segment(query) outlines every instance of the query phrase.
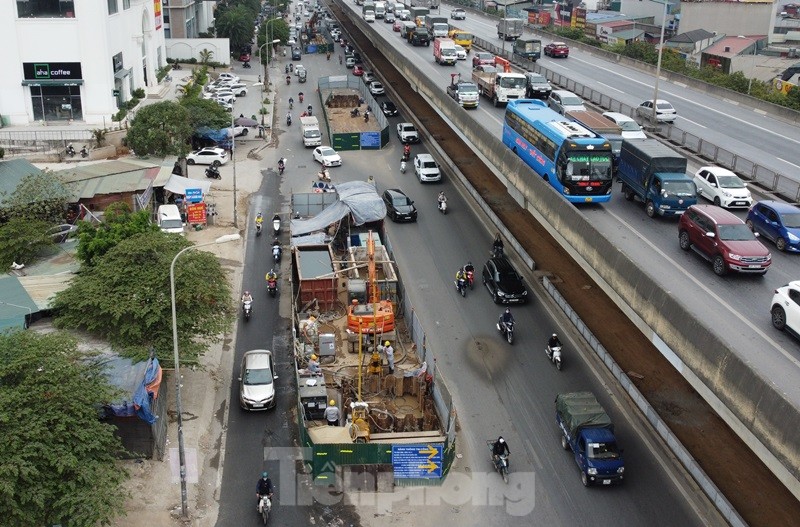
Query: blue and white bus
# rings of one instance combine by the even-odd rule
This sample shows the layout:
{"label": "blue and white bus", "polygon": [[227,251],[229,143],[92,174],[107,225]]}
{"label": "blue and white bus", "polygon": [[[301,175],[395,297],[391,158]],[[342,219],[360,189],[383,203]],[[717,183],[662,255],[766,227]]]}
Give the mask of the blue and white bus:
{"label": "blue and white bus", "polygon": [[505,114],[503,130],[503,142],[525,161],[535,172],[547,181],[571,203],[596,203],[610,201],[612,187],[612,149],[609,141],[581,125],[566,118],[548,108],[544,101],[521,99],[509,101]]}

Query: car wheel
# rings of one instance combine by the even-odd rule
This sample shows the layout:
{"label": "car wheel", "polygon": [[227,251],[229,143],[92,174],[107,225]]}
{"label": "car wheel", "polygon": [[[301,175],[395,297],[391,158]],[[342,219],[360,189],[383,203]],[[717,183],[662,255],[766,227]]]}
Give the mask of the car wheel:
{"label": "car wheel", "polygon": [[783,331],[786,325],[786,314],[783,308],[778,305],[774,305],[771,311],[771,317],[773,326],[777,329]]}
{"label": "car wheel", "polygon": [[493,293],[493,301],[495,304],[499,304],[500,302],[499,296],[497,293],[497,291],[496,291],[494,292]]}
{"label": "car wheel", "polygon": [[623,194],[626,200],[631,201],[633,201],[635,196],[633,191],[628,186],[623,184],[622,189]]}
{"label": "car wheel", "polygon": [[192,159],[187,159],[187,164],[190,165],[195,165],[195,161]]}
{"label": "car wheel", "polygon": [[785,251],[786,249],[787,244],[786,240],[782,237],[778,237],[776,240],[776,246],[779,251]]}
{"label": "car wheel", "polygon": [[748,219],[745,223],[751,231],[755,232],[753,221]]}
{"label": "car wheel", "polygon": [[656,208],[653,202],[652,201],[648,201],[646,205],[646,213],[648,217],[653,218],[656,214]]}
{"label": "car wheel", "polygon": [[721,255],[718,255],[713,258],[712,262],[713,270],[716,275],[721,276],[725,275],[727,271],[726,265],[724,259]]}
{"label": "car wheel", "polygon": [[220,161],[216,160],[212,162],[212,166],[217,168],[221,165]]}
{"label": "car wheel", "polygon": [[570,447],[565,435],[564,437],[563,433],[561,436],[561,445],[564,450],[568,450],[571,448]]}
{"label": "car wheel", "polygon": [[713,200],[714,205],[717,206],[721,206],[721,201],[719,197],[717,196],[715,196]]}
{"label": "car wheel", "polygon": [[245,128],[242,133],[241,135],[243,136],[247,136],[249,132],[250,131],[246,128]]}
{"label": "car wheel", "polygon": [[682,249],[686,251],[690,249],[691,245],[690,238],[687,231],[682,231],[679,235],[679,242],[681,249]]}
{"label": "car wheel", "polygon": [[590,482],[586,473],[584,472],[582,472],[581,479],[583,486],[588,487],[589,487],[591,483]]}

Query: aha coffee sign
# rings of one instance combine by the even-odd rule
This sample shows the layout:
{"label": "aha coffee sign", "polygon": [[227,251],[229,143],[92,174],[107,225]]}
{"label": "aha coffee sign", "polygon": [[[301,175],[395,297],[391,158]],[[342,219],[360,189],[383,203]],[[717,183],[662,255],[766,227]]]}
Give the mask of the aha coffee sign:
{"label": "aha coffee sign", "polygon": [[24,76],[26,80],[82,80],[81,64],[78,62],[60,62],[56,63],[40,62],[35,63],[23,63]]}

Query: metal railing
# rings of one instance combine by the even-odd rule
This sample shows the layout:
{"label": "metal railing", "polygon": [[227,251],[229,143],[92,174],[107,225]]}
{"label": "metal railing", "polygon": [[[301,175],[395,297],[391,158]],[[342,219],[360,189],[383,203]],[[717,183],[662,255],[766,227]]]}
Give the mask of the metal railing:
{"label": "metal railing", "polygon": [[11,157],[34,153],[64,153],[68,144],[72,143],[77,153],[84,144],[89,145],[93,142],[93,135],[90,130],[74,129],[67,130],[5,131],[0,131],[0,147],[4,148],[6,157]]}

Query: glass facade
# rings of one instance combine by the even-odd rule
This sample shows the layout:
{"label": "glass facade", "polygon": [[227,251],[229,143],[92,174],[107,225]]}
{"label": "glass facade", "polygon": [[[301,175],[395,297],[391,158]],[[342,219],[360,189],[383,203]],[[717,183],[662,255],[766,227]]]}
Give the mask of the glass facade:
{"label": "glass facade", "polygon": [[16,0],[17,10],[17,14],[19,18],[75,18],[74,0]]}
{"label": "glass facade", "polygon": [[80,85],[71,86],[30,86],[34,120],[41,121],[60,121],[83,120],[80,90]]}

